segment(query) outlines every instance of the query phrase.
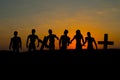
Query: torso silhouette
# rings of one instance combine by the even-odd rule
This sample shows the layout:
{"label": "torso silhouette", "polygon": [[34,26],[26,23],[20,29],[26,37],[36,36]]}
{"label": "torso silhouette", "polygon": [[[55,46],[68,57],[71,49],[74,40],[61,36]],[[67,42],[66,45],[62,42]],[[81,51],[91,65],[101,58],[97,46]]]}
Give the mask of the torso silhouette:
{"label": "torso silhouette", "polygon": [[38,40],[38,36],[36,35],[32,35],[34,34],[28,36],[28,37],[30,40],[29,48],[35,48],[35,42],[37,38]]}
{"label": "torso silhouette", "polygon": [[90,52],[91,51],[95,48],[93,48],[93,43],[94,43],[97,50],[97,45],[95,40],[92,36],[91,38],[91,33],[89,32],[87,32],[87,38],[86,36],[84,44],[87,42],[88,43],[87,48]]}
{"label": "torso silhouette", "polygon": [[55,47],[55,39],[57,36],[53,34],[51,34],[47,36],[47,38],[49,41],[49,48],[52,49],[50,48],[54,49]]}
{"label": "torso silhouette", "polygon": [[13,52],[18,53],[19,53],[19,48],[23,49],[22,48],[22,45],[21,38],[17,36],[18,34],[18,32],[16,31],[14,31],[14,37],[12,37],[10,43],[9,48],[10,50],[12,46]]}
{"label": "torso silhouette", "polygon": [[12,48],[15,49],[19,49],[20,45],[21,39],[20,37],[13,37],[12,39],[11,37],[12,44]]}
{"label": "torso silhouette", "polygon": [[70,38],[66,35],[62,35],[60,39],[62,43],[62,45],[61,49],[66,49],[70,42]]}
{"label": "torso silhouette", "polygon": [[76,44],[82,45],[81,44],[82,35],[76,35],[74,36],[76,40]]}
{"label": "torso silhouette", "polygon": [[79,49],[77,50],[82,49],[81,39],[84,37],[80,34],[79,35],[75,35],[74,38],[75,40],[76,38],[76,49]]}
{"label": "torso silhouette", "polygon": [[[71,40],[71,44],[74,39],[76,39],[76,50],[81,51],[82,50],[82,45],[84,44],[84,40],[82,35],[81,33],[80,30],[76,30],[76,35],[73,37],[73,39]],[[81,41],[83,42],[81,43]],[[83,44],[82,43],[83,43]]]}
{"label": "torso silhouette", "polygon": [[87,49],[91,50],[92,48],[93,50],[93,46],[94,38],[90,37],[86,37],[85,39],[88,43]]}
{"label": "torso silhouette", "polygon": [[[37,39],[38,43],[37,47],[39,47],[39,39],[37,35],[35,35],[35,31],[36,33],[35,29],[32,29],[32,34],[27,37],[27,40],[26,45],[30,52],[31,50],[36,51],[36,46],[35,43]],[[28,43],[30,41],[29,45],[28,47]]]}

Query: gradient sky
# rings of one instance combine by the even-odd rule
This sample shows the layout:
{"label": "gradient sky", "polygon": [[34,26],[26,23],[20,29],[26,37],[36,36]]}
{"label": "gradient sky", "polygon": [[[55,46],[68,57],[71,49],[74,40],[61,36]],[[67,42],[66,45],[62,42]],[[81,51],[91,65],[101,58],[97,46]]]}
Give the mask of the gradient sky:
{"label": "gradient sky", "polygon": [[[90,31],[92,35],[96,40],[96,42],[100,40],[100,41],[104,39],[104,34],[107,33],[109,34],[109,40],[115,42],[114,46],[110,46],[110,48],[120,48],[120,36],[119,38],[120,30],[120,0],[0,0],[0,50],[8,50],[9,42],[10,42],[10,38],[13,37],[13,33],[16,29],[19,33],[19,35],[22,39],[23,45],[23,51],[27,50],[25,44],[27,36],[31,33],[31,29],[35,28],[36,30],[36,34],[40,37],[38,38],[43,39],[44,35],[48,35],[48,29],[51,28],[55,34],[59,37],[62,35],[64,30],[67,29],[69,30],[69,35],[71,39],[75,34],[76,29],[80,29],[84,37],[85,37],[87,32]],[[75,41],[67,48],[71,48],[74,49],[75,47]],[[56,49],[58,49],[58,42],[56,39]],[[100,48],[104,47],[102,45],[98,45],[99,49]]]}

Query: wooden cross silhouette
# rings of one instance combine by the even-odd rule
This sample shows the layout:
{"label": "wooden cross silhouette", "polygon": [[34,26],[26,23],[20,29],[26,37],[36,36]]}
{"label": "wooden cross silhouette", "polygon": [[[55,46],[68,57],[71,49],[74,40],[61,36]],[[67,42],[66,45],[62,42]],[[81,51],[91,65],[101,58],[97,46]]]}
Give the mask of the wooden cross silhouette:
{"label": "wooden cross silhouette", "polygon": [[104,34],[104,41],[98,41],[98,44],[103,44],[104,45],[104,49],[107,49],[108,47],[108,45],[114,45],[114,42],[110,41],[108,41],[108,34]]}

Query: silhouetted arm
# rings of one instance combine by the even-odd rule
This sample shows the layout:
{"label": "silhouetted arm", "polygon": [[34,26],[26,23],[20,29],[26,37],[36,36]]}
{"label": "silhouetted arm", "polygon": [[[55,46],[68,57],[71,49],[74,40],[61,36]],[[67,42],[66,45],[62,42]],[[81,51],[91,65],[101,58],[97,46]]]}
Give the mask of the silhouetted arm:
{"label": "silhouetted arm", "polygon": [[72,42],[76,37],[75,35],[71,41],[69,42],[72,43]]}
{"label": "silhouetted arm", "polygon": [[40,38],[39,41],[40,43],[44,43],[43,42]]}
{"label": "silhouetted arm", "polygon": [[29,37],[28,35],[26,43],[26,47],[28,48],[28,45]]}
{"label": "silhouetted arm", "polygon": [[93,40],[95,45],[96,49],[99,49],[97,48],[97,44],[95,40],[95,39]]}
{"label": "silhouetted arm", "polygon": [[12,43],[12,37],[10,41],[9,49],[11,49]]}
{"label": "silhouetted arm", "polygon": [[84,40],[82,35],[82,42],[84,46]]}
{"label": "silhouetted arm", "polygon": [[49,44],[48,46],[47,44],[49,38],[49,36],[44,36],[43,44],[44,44],[46,48],[49,48]]}
{"label": "silhouetted arm", "polygon": [[49,34],[48,36],[45,36],[46,42],[45,44],[47,44],[47,43],[50,38]]}
{"label": "silhouetted arm", "polygon": [[59,42],[59,48],[61,48],[61,45],[62,37],[61,35]]}
{"label": "silhouetted arm", "polygon": [[39,47],[39,39],[37,35],[37,43],[38,43],[37,47]]}
{"label": "silhouetted arm", "polygon": [[58,40],[59,40],[59,36],[58,38],[55,34],[55,38]]}
{"label": "silhouetted arm", "polygon": [[70,37],[68,40],[68,47],[70,43]]}
{"label": "silhouetted arm", "polygon": [[85,45],[87,41],[87,37],[86,36],[83,46]]}

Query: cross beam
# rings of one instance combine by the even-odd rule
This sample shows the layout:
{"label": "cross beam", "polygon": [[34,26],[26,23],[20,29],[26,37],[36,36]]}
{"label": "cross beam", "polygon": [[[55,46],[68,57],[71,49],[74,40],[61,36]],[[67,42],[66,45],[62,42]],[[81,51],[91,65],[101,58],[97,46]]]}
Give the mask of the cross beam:
{"label": "cross beam", "polygon": [[112,41],[108,41],[108,34],[104,34],[104,41],[98,41],[98,44],[103,44],[104,45],[104,49],[108,49],[108,45],[114,45],[114,42]]}

